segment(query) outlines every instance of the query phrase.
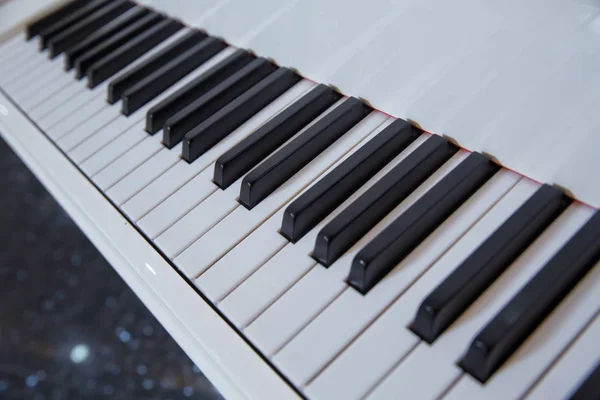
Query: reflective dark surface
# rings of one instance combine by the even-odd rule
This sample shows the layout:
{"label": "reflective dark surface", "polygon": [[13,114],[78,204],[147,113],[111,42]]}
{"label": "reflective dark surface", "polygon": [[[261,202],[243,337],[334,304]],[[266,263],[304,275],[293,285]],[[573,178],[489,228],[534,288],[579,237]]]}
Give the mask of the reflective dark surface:
{"label": "reflective dark surface", "polygon": [[219,394],[107,262],[103,258],[69,217],[7,145],[0,138],[0,399],[86,399],[90,398],[145,399],[218,399]]}

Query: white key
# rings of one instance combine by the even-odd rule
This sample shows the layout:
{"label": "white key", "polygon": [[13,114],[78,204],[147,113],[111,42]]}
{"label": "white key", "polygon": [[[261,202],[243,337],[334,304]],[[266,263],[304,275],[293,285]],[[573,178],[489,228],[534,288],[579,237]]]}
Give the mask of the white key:
{"label": "white key", "polygon": [[[144,139],[148,137],[147,133],[143,131],[143,121],[136,123],[123,131],[115,128],[126,126],[135,121],[118,118],[91,137],[94,139],[100,136],[104,133],[116,136],[116,138],[105,145],[99,146],[94,154],[82,161],[79,165],[88,176],[93,176],[112,162]],[[77,159],[71,158],[77,162]]]}
{"label": "white key", "polygon": [[[294,245],[288,244],[279,259],[283,260],[283,265],[279,265],[278,269],[296,271],[300,274],[310,269],[302,279],[279,298],[245,329],[246,334],[265,355],[270,356],[278,350],[296,333],[347,287],[341,274],[342,268],[332,269],[327,269],[316,264],[314,260],[309,257],[314,245],[317,235],[326,224],[352,203],[418,147],[430,136],[423,135],[394,159],[344,202],[339,207]],[[308,258],[303,268],[290,267],[287,260]],[[352,153],[377,134],[386,126],[381,126],[377,130],[357,146]],[[277,282],[287,282],[287,286],[298,280],[299,274],[291,279],[282,279]],[[344,160],[342,159],[326,173],[332,170]],[[255,300],[249,299],[249,303]],[[344,159],[351,155],[349,153]],[[260,308],[264,309],[265,305]]]}
{"label": "white key", "polygon": [[[396,341],[396,337],[401,335],[408,320],[399,319],[398,312],[404,312],[404,307],[397,304],[401,301],[397,301],[380,317],[337,358],[307,387],[306,392],[311,398],[319,399],[330,398],[362,398],[368,391],[401,357],[397,354],[407,350],[400,341]],[[445,222],[418,248],[398,266],[398,274],[406,274],[404,282],[400,282],[396,289],[398,294],[407,288],[411,281],[418,278],[424,269],[428,268],[448,246],[453,244],[448,242],[460,238],[462,234],[478,221],[479,217],[485,213],[499,201],[521,179],[518,175],[506,170],[501,170],[477,192],[450,218]]]}
{"label": "white key", "polygon": [[278,231],[282,221],[283,209],[270,218],[214,265],[199,276],[195,283],[200,289],[213,303],[217,304],[258,268],[285,246],[288,242]]}
{"label": "white key", "polygon": [[58,103],[58,107],[54,108],[44,117],[40,118],[37,122],[40,127],[45,131],[51,139],[56,139],[57,137],[53,128],[59,124],[62,121],[74,115],[89,102],[99,95],[99,92],[90,90],[84,88],[71,98],[64,100],[64,92],[59,92],[56,97],[49,98],[48,102],[54,102],[56,99]]}
{"label": "white key", "polygon": [[[280,298],[246,329],[246,333],[260,349],[268,355],[274,354],[335,298],[347,286],[342,277],[337,273],[331,273],[326,269],[317,265],[307,275]],[[489,182],[470,203],[477,202],[478,207],[469,207],[469,203],[464,205],[471,217],[463,217],[463,223],[478,217],[516,183],[518,177],[514,174],[504,170],[501,175]],[[311,245],[316,238],[311,237]],[[343,271],[340,267],[337,271]]]}
{"label": "white key", "polygon": [[[175,261],[176,265],[189,276],[196,277],[232,248],[286,203],[349,151],[366,136],[388,119],[387,115],[375,111],[361,121],[306,166],[250,211],[243,207],[238,207],[228,215],[216,226],[209,232],[201,237],[178,257]],[[235,184],[223,192],[227,193],[230,188],[238,189],[236,195],[239,191],[239,186]]]}
{"label": "white key", "polygon": [[[253,273],[288,243],[282,236],[277,233],[281,224],[284,208],[282,209],[270,218],[219,260],[196,280],[196,284],[208,298],[216,304],[219,302],[243,281]],[[412,146],[405,150],[403,154],[409,153],[411,148],[422,142],[420,137]],[[344,159],[361,146],[362,142],[351,151]],[[330,170],[340,163],[338,161]],[[379,127],[384,128],[386,122]],[[395,164],[395,159],[389,165]],[[382,171],[388,171],[386,166]]]}
{"label": "white key", "polygon": [[204,201],[218,189],[210,180],[214,172],[209,168],[207,168],[166,199],[158,206],[136,223],[150,239],[156,239],[174,224],[174,223],[187,214]]}
{"label": "white key", "polygon": [[139,109],[128,117],[120,116],[109,124],[103,129],[93,134],[69,152],[70,158],[77,163],[81,163],[88,159],[97,151],[105,146],[123,132],[134,124],[141,122],[139,130],[143,130],[145,117],[148,110],[187,84],[230,55],[234,50],[230,47],[223,50],[182,79],[144,106]]}
{"label": "white key", "polygon": [[156,238],[155,242],[158,246],[168,257],[172,259],[176,257],[199,237],[204,234],[228,214],[239,206],[238,202],[226,191],[217,191],[217,186],[208,181],[204,181],[199,184],[199,189],[194,195],[200,198],[205,197],[205,200],[184,216],[162,234]]}
{"label": "white key", "polygon": [[45,88],[50,85],[62,76],[66,75],[65,71],[53,63],[60,63],[65,59],[61,56],[44,66],[44,68],[39,70],[39,76],[32,80],[27,82],[16,90],[13,97],[20,103],[32,95],[40,93],[42,88]]}
{"label": "white key", "polygon": [[89,117],[82,123],[66,135],[60,138],[57,143],[62,150],[68,152],[72,150],[92,135],[100,130],[116,119],[121,115],[118,105],[108,105],[103,97],[99,97],[98,101],[104,103],[93,115]]}
{"label": "white key", "polygon": [[38,122],[45,118],[69,99],[74,97],[82,93],[87,90],[81,82],[73,81],[70,77],[71,82],[64,86],[59,90],[47,95],[45,91],[38,95],[40,98],[44,97],[44,99],[31,107],[29,114],[34,121]]}
{"label": "white key", "polygon": [[598,339],[600,336],[600,316],[597,314],[593,321],[569,348],[535,386],[531,392],[526,396],[526,400],[543,400],[553,398],[569,398],[579,387],[600,362],[600,354],[598,354]]}
{"label": "white key", "polygon": [[[189,191],[185,186],[176,192],[163,203],[137,223],[150,237],[157,232],[165,236],[160,239],[168,253],[175,257],[202,235],[229,212],[237,206],[237,198],[240,188],[241,178],[225,190],[225,194],[217,194],[218,198],[224,198],[223,202],[207,215],[203,215],[203,210],[219,199],[212,199],[209,205],[202,205],[203,201],[217,190],[217,186],[211,181],[214,168],[210,167],[192,181],[195,188],[195,195],[191,198],[181,192],[184,190]],[[330,108],[318,118],[315,121],[341,103],[341,101]],[[187,236],[179,236],[178,229],[186,232]],[[314,121],[302,130],[299,134],[312,125]],[[184,214],[188,214],[184,220],[180,220]],[[193,222],[195,218],[199,219],[193,227]],[[171,230],[173,227],[174,231],[170,232],[166,229]],[[177,223],[182,228],[177,228]],[[220,213],[215,212],[220,209]]]}
{"label": "white key", "polygon": [[[283,257],[278,261],[275,256],[264,265],[237,288],[218,305],[234,323],[244,326],[257,316],[287,290],[294,283],[304,285],[304,279],[296,283],[311,265],[305,266],[303,270],[298,271],[296,265],[288,265],[289,261]],[[333,264],[327,271],[328,277],[327,281],[328,287],[325,291],[334,297],[338,290],[348,272],[349,263],[356,252],[375,235],[407,208],[465,157],[466,153],[461,152],[448,162],[385,218],[364,237],[360,240],[342,257]],[[417,147],[418,143],[413,143],[409,149],[396,158],[395,163],[399,162]],[[323,290],[321,286],[315,290]]]}
{"label": "white key", "polygon": [[[312,82],[303,80],[251,118],[201,156],[191,164],[181,161],[146,187],[123,206],[124,211],[134,222],[139,220],[205,168],[213,163],[215,159],[258,128],[291,102],[314,86]],[[198,204],[194,203],[189,209]]]}
{"label": "white key", "polygon": [[163,148],[157,153],[140,165],[110,189],[106,193],[113,202],[120,206],[147,185],[158,176],[171,167],[180,160],[181,148],[181,143],[171,149]]}
{"label": "white key", "polygon": [[25,75],[6,83],[5,90],[16,99],[22,91],[27,89],[32,86],[36,86],[35,84],[41,80],[45,80],[48,75],[55,76],[61,71],[60,68],[64,60],[62,56],[60,56],[52,60],[44,60],[34,65],[34,67]]}
{"label": "white key", "polygon": [[42,116],[47,112],[51,110],[46,107],[47,111],[41,110],[34,115],[33,110],[37,108],[41,108],[42,104],[46,103],[47,99],[59,91],[71,86],[76,87],[74,80],[74,75],[71,73],[65,73],[63,72],[54,79],[49,81],[40,82],[39,87],[32,85],[31,89],[24,91],[19,102],[24,110],[30,113],[33,118],[36,119]]}
{"label": "white key", "polygon": [[[39,121],[39,125],[45,130],[51,138],[56,139],[60,137],[82,122],[80,114],[89,116],[93,109],[87,103],[101,93],[104,99],[106,90],[112,79],[132,69],[157,53],[161,51],[183,35],[188,30],[184,28],[145,53],[132,62],[120,71],[113,77],[91,90],[86,87],[83,80],[77,83],[86,89],[82,93],[73,98],[67,98],[63,92],[59,92],[49,100],[58,102],[61,105]],[[77,110],[77,113],[73,113]]]}
{"label": "white key", "polygon": [[[446,396],[451,399],[479,398],[485,392],[485,398],[498,399],[514,399],[521,398],[542,375],[561,355],[580,334],[583,329],[597,316],[600,310],[600,297],[598,293],[600,289],[600,263],[598,263],[563,300],[558,306],[534,332],[490,379],[483,386],[466,373]],[[598,356],[596,343],[596,351],[592,351],[592,355]],[[567,382],[571,381],[565,375],[562,379],[567,378]]]}
{"label": "white key", "polygon": [[106,191],[129,173],[138,165],[160,150],[162,146],[159,142],[150,137],[147,137],[136,146],[127,151],[121,156],[115,160],[97,174],[91,178],[102,190]]}
{"label": "white key", "polygon": [[28,53],[19,58],[20,61],[13,62],[13,66],[5,71],[5,72],[0,78],[0,83],[4,87],[10,83],[23,77],[30,73],[36,66],[48,61],[46,57],[46,53],[35,52],[37,53]]}
{"label": "white key", "polygon": [[[426,344],[406,328],[414,316],[421,301],[450,273],[472,252],[468,244],[479,242],[488,235],[478,229],[488,222],[487,215],[454,247],[446,255],[437,265],[444,264],[445,272],[435,266],[418,281],[400,300],[404,315],[395,315],[397,321],[403,321],[404,325],[395,327],[396,340],[405,346],[407,350],[420,343],[383,381],[371,394],[370,398],[379,399],[389,398],[390,393],[401,393],[409,398],[439,398],[462,374],[462,370],[455,364],[466,351],[476,335],[552,257],[587,220],[591,212],[586,206],[572,205],[553,223],[538,238],[449,328],[431,345]],[[407,353],[399,353],[399,362]],[[462,248],[463,242],[469,251]],[[491,218],[495,209],[488,214]]]}
{"label": "white key", "polygon": [[75,140],[69,138],[74,136],[66,135],[74,130],[82,132],[81,125],[105,108],[118,109],[117,107],[107,104],[105,92],[97,92],[85,105],[77,109],[77,111],[54,126],[46,131],[56,142],[61,149],[66,150],[78,142],[75,134]]}
{"label": "white key", "polygon": [[[355,290],[349,288],[320,314],[274,357],[274,361],[291,380],[302,386],[307,384],[393,301],[467,231],[489,207],[489,203],[481,205],[471,199],[459,209],[464,212],[456,212],[414,250],[371,290],[364,296]],[[461,151],[444,165],[387,217],[371,233],[378,233],[419,198],[468,155]],[[342,260],[343,258],[334,263],[344,262],[345,272],[349,270],[352,259]],[[354,248],[361,248],[369,241],[360,241]],[[303,352],[298,351],[302,346],[306,346],[311,343]],[[470,213],[472,207],[476,211]]]}
{"label": "white key", "polygon": [[[27,45],[25,33],[21,32],[1,43],[0,44],[0,57],[2,57],[8,61],[18,55],[23,51],[25,51],[25,46]],[[1,72],[1,66],[0,69]]]}
{"label": "white key", "polygon": [[14,48],[9,56],[4,59],[8,60],[0,66],[0,75],[1,77],[0,84],[5,83],[4,79],[9,77],[25,62],[29,59],[40,56],[36,41],[28,42],[23,39],[18,48]]}

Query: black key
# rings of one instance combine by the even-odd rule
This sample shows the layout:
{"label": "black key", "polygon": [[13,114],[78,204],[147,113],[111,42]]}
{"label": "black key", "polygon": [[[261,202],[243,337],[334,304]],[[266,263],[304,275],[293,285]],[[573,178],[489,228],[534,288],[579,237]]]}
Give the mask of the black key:
{"label": "black key", "polygon": [[53,59],[67,49],[82,41],[86,37],[95,32],[134,6],[133,3],[127,0],[119,0],[111,3],[95,12],[49,40],[48,46],[49,52],[49,58]]}
{"label": "black key", "polygon": [[313,258],[323,265],[328,267],[408,196],[459,150],[456,146],[436,134],[430,137],[362,195],[328,223],[318,234],[313,252]]}
{"label": "black key", "polygon": [[426,193],[362,249],[357,254],[353,261],[348,279],[349,284],[364,295],[390,272],[401,261],[436,229],[473,194],[498,171],[499,167],[486,157],[478,153],[472,153],[431,189]]}
{"label": "black key", "polygon": [[596,400],[600,399],[600,361],[595,368],[585,380],[571,396],[569,400],[588,400],[592,399]]}
{"label": "black key", "polygon": [[150,75],[183,53],[202,41],[207,38],[206,34],[197,30],[192,30],[175,42],[163,50],[138,65],[134,68],[111,81],[108,87],[107,101],[111,104],[113,104],[120,100],[124,92]]}
{"label": "black key", "polygon": [[112,0],[94,0],[89,2],[84,6],[78,9],[45,29],[39,34],[40,38],[40,50],[46,49],[49,41],[50,40],[95,12],[108,4]]}
{"label": "black key", "polygon": [[223,81],[201,97],[197,99],[168,119],[165,124],[163,130],[163,143],[166,147],[171,148],[178,144],[189,131],[200,124],[276,69],[277,67],[262,57],[251,62],[240,70]]}
{"label": "black key", "polygon": [[285,209],[280,233],[293,243],[300,239],[347,199],[357,190],[376,174],[389,162],[415,140],[421,133],[404,120],[398,119],[375,136],[328,174],[300,196]]}
{"label": "black key", "polygon": [[436,288],[426,298],[421,304],[411,325],[411,330],[430,344],[445,331],[510,265],[546,228],[564,209],[571,202],[560,189],[544,184],[505,222],[489,237]]}
{"label": "black key", "polygon": [[182,158],[191,163],[249,119],[298,82],[301,78],[294,72],[286,68],[280,68],[255,85],[187,134],[183,142]]}
{"label": "black key", "polygon": [[348,98],[342,103],[270,157],[244,177],[241,186],[239,202],[250,210],[325,150],[370,113],[372,109],[356,98]]}
{"label": "black key", "polygon": [[253,168],[261,161],[283,144],[299,131],[342,97],[341,95],[326,85],[320,84],[286,108],[225,153],[216,160],[213,180],[215,184],[224,190]]}
{"label": "black key", "polygon": [[88,79],[88,88],[94,88],[134,61],[139,57],[162,42],[183,27],[182,23],[171,19],[167,19],[158,23],[158,24],[144,32],[129,42],[125,44],[113,52],[95,63],[89,68],[87,73]]}
{"label": "black key", "polygon": [[119,33],[127,29],[134,23],[150,13],[148,9],[139,7],[135,7],[114,20],[72,47],[67,49],[64,51],[65,61],[65,70],[68,71],[73,68],[76,60],[84,54],[99,45],[115,36]]}
{"label": "black key", "polygon": [[152,135],[162,129],[167,120],[194,101],[207,93],[212,89],[253,60],[254,58],[251,54],[243,50],[237,50],[230,56],[201,75],[185,86],[149,110],[146,117],[146,131]]}
{"label": "black key", "polygon": [[543,321],[573,288],[592,268],[600,259],[600,211],[596,213],[553,257],[481,331],[475,338],[459,365],[462,369],[484,384],[502,364]]}
{"label": "black key", "polygon": [[26,38],[29,40],[36,36],[41,32],[46,29],[88,4],[89,0],[75,0],[68,3],[47,15],[26,26]]}
{"label": "black key", "polygon": [[122,97],[122,114],[128,116],[146,104],[172,85],[202,64],[227,46],[223,41],[215,38],[210,38],[197,44],[173,59],[127,90]]}
{"label": "black key", "polygon": [[94,64],[114,52],[122,46],[131,41],[141,34],[150,29],[165,18],[159,14],[153,13],[144,16],[123,30],[117,33],[101,43],[85,52],[75,59],[73,64],[76,69],[76,77],[80,79],[86,76],[89,68]]}

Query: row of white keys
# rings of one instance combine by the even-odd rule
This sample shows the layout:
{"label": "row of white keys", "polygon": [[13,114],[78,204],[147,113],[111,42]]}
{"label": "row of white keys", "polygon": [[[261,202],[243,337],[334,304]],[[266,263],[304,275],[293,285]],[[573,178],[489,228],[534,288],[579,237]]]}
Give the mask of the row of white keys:
{"label": "row of white keys", "polygon": [[51,60],[46,59],[41,53],[38,58],[36,58],[30,67],[22,66],[21,75],[8,82],[4,86],[4,90],[16,99],[19,94],[28,86],[33,82],[36,82],[45,78],[49,74],[58,69],[54,66],[61,66],[64,61],[63,56],[59,56]]}
{"label": "row of white keys", "polygon": [[[216,55],[172,86],[147,104],[128,116],[120,115],[98,131],[93,133],[81,143],[68,152],[69,157],[75,162],[79,164],[89,176],[93,175],[124,152],[130,147],[125,147],[119,144],[119,140],[128,140],[122,133],[128,129],[141,136],[139,140],[131,145],[135,144],[148,135],[144,131],[146,113],[154,106],[201,75],[227,57],[233,52],[233,48],[228,47]],[[160,140],[160,132],[158,136],[156,140]],[[132,129],[133,125],[139,128]]]}
{"label": "row of white keys", "polygon": [[[506,191],[518,178],[510,176],[499,176],[492,179],[414,250],[371,290],[364,296],[354,289],[348,288],[328,306],[296,336],[274,356],[274,362],[298,385],[302,387],[306,386],[378,316],[473,225]],[[353,248],[357,252],[457,166],[468,154],[461,150],[439,169]],[[348,273],[355,253],[346,255],[329,268],[343,268],[345,277]]]}
{"label": "row of white keys", "polygon": [[[402,339],[404,332],[411,311],[406,312],[404,319],[399,319],[398,311],[404,312],[405,307],[400,304],[405,295],[398,300],[355,340],[315,379],[307,386],[306,393],[315,399],[334,398],[361,398],[394,364],[410,346],[402,343]],[[447,249],[452,246],[485,215],[503,199],[518,184],[520,177],[515,173],[502,169],[484,185],[447,220],[389,274],[382,282],[388,280],[394,283],[392,290],[400,296],[417,279],[434,264]],[[346,318],[353,318],[352,311]],[[381,290],[377,285],[372,290]],[[412,345],[418,340],[415,335]],[[413,339],[405,334],[404,338]],[[506,216],[502,214],[499,218]]]}
{"label": "row of white keys", "polygon": [[[262,304],[256,301],[256,294],[248,298],[254,309],[249,308],[245,318],[241,320],[246,334],[252,341],[266,356],[270,356],[276,352],[347,287],[345,281],[344,268],[325,268],[319,265],[310,257],[317,235],[326,224],[354,201],[426,140],[429,135],[422,135],[384,168],[374,176],[326,218],[295,244],[289,244],[274,258],[256,273],[257,277],[264,274],[271,276],[275,283],[275,288],[257,296],[265,300]],[[276,278],[280,274],[285,274],[281,279]],[[303,265],[297,262],[303,260]],[[253,289],[250,284],[247,289]],[[365,145],[365,140],[360,145]],[[249,295],[248,291],[243,295]]]}
{"label": "row of white keys", "polygon": [[120,180],[132,171],[143,162],[162,149],[162,145],[160,141],[156,140],[151,136],[146,134],[145,138],[133,147],[128,150],[91,178],[96,183],[101,190],[105,192]]}
{"label": "row of white keys", "polygon": [[[201,156],[191,164],[181,160],[156,179],[123,205],[122,209],[133,221],[137,222],[162,204],[170,196],[180,189],[210,165],[222,154],[262,125],[280,110],[287,100],[287,96],[284,94],[251,118]],[[199,198],[197,203],[193,203],[179,210],[179,218],[199,203]],[[164,231],[167,227],[154,230],[150,236],[154,238]],[[304,80],[301,84],[310,87],[315,86],[312,82]],[[150,219],[143,222],[155,227],[154,223],[149,223]],[[212,171],[206,171],[207,179],[211,179],[209,175]],[[161,211],[157,211],[156,216],[164,215]],[[187,196],[183,198],[191,198]]]}
{"label": "row of white keys", "polygon": [[[180,159],[181,151],[181,143],[176,148],[170,149],[163,148],[160,152],[143,164],[137,167],[135,171],[126,177],[108,191],[108,195],[116,204],[121,205],[146,186],[156,178],[179,161],[183,161]],[[272,109],[277,112],[298,96],[305,92],[311,84],[308,80],[303,80],[280,96],[280,100]]]}
{"label": "row of white keys", "polygon": [[[380,125],[390,117],[380,112],[372,112],[313,160],[250,211],[238,204],[237,199],[241,185],[235,184],[231,186],[238,189],[233,198],[229,193],[231,201],[235,202],[236,207],[208,232],[204,234],[175,259],[175,263],[186,275],[194,278],[204,271],[236,245],[248,235],[337,161]],[[226,189],[221,193],[227,193]]]}
{"label": "row of white keys", "polygon": [[[552,365],[585,328],[597,315],[600,310],[600,263],[596,265],[561,302],[557,307],[533,333],[505,363],[483,386],[468,374],[464,374],[460,380],[449,392],[447,396],[452,399],[478,399],[482,397],[493,399],[521,399]],[[597,344],[586,350],[598,359]],[[568,379],[566,383],[575,383]],[[573,369],[574,375],[578,369]],[[561,379],[568,378],[564,375]]]}
{"label": "row of white keys", "polygon": [[[258,279],[262,281],[258,275],[265,273],[265,280],[268,284],[261,283],[261,288],[258,294],[251,295],[253,306],[244,315],[240,313],[228,317],[237,327],[244,328],[248,322],[264,309],[287,288],[300,278],[315,261],[311,260],[303,260],[302,257],[308,256],[310,250],[304,253],[299,259],[291,258],[302,262],[295,262],[292,268],[287,262],[283,268],[275,262],[269,262],[273,256],[282,257],[278,253],[284,246],[289,248],[288,241],[278,233],[281,223],[285,207],[281,209],[207,270],[198,277],[196,284],[202,291],[214,304],[218,304],[238,286],[252,274],[252,279]],[[395,165],[421,143],[426,138],[422,137],[417,140],[382,170],[386,171]],[[389,124],[390,119],[381,125],[350,152],[322,175],[324,176],[355,151],[362,146],[364,142]],[[248,293],[256,292],[250,287]],[[303,238],[298,242],[304,242],[307,238]]]}
{"label": "row of white keys", "polygon": [[[296,99],[284,98],[280,97],[240,127],[217,145],[191,164],[194,170],[201,171],[193,179],[184,181],[193,171],[175,180],[167,183],[168,176],[159,178],[162,183],[149,186],[149,192],[142,195],[149,198],[137,201],[146,208],[153,203],[157,204],[136,223],[150,238],[155,239],[164,233],[180,220],[185,215],[191,212],[218,189],[212,180],[214,170],[213,163],[216,158],[239,141],[247,136],[289,104]],[[227,193],[234,197],[239,193],[239,180],[228,188]],[[157,197],[169,196],[158,204]],[[167,194],[171,189],[177,186],[176,190],[171,194]],[[194,238],[189,238],[189,243],[193,242]],[[297,84],[292,90],[296,91]],[[178,169],[184,168],[177,165]],[[305,85],[304,81],[300,84]]]}
{"label": "row of white keys", "polygon": [[[297,331],[310,319],[311,310],[323,308],[346,287],[344,280],[353,256],[363,245],[382,229],[382,225],[386,223],[415,201],[421,191],[403,203],[376,227],[356,244],[342,257],[325,271],[319,271],[320,266],[311,259],[302,263],[303,259],[295,259],[287,257],[287,251],[293,251],[294,246],[286,246],[285,251],[280,252],[262,266],[224,299],[219,306],[233,323],[240,327],[246,327],[266,309],[264,322],[257,320],[258,325],[253,329],[251,324],[247,332],[271,355],[279,346],[277,340],[269,341],[269,337],[262,339],[258,338],[264,330],[261,325],[268,324],[271,319],[270,309],[275,314],[285,312],[280,310],[292,299],[302,294],[310,293],[310,298],[316,301],[306,301],[306,306],[296,305],[305,308],[296,316],[288,314],[289,321],[282,328],[276,328],[272,335],[279,335],[278,340],[285,340],[285,331]],[[395,166],[419,146],[426,139],[423,137],[419,139],[393,160],[390,167]],[[431,177],[432,182],[442,178],[445,172]],[[312,285],[315,275],[322,275],[323,279]],[[279,329],[284,332],[278,334]],[[320,298],[322,303],[317,303]],[[459,155],[456,159],[463,157]]]}
{"label": "row of white keys", "polygon": [[[539,186],[524,179],[513,193],[509,193],[501,203],[484,218],[426,274],[398,301],[404,315],[395,314],[395,321],[405,322],[391,331],[395,333],[396,346],[405,345],[405,351],[398,354],[400,363],[369,396],[374,399],[389,398],[390,393],[401,393],[409,398],[440,398],[464,372],[455,364],[466,351],[475,336],[502,308],[546,263],[590,217],[592,211],[587,207],[576,204],[569,207],[463,314],[450,328],[431,345],[424,342],[406,328],[418,308],[419,304],[427,295],[433,289],[467,257],[518,207],[530,196],[518,196],[521,188]],[[498,219],[498,213],[507,209],[511,212],[503,215]],[[511,207],[507,204],[518,197],[522,199],[513,202]],[[489,218],[496,218],[493,222]],[[410,350],[418,343],[414,350]]]}
{"label": "row of white keys", "polygon": [[23,87],[13,93],[13,97],[23,110],[29,111],[33,105],[45,100],[39,97],[42,89],[51,89],[44,92],[51,94],[55,92],[60,88],[71,82],[71,80],[67,80],[66,77],[74,79],[73,74],[69,74],[65,71],[59,68],[55,68],[54,61],[59,63],[64,61],[64,56],[61,55],[50,63],[44,64],[45,73],[38,77],[34,82]]}
{"label": "row of white keys", "polygon": [[[60,107],[52,111],[53,121],[61,118],[58,123],[40,121],[40,126],[44,128],[43,124],[47,124],[46,133],[55,140],[61,149],[68,150],[80,143],[99,128],[96,124],[100,123],[100,127],[120,115],[120,101],[112,105],[106,102],[106,93],[111,81],[128,72],[174,43],[187,33],[190,29],[181,29],[126,66],[122,70],[93,89],[87,89]],[[88,119],[106,109],[111,109],[109,113],[102,113],[102,118],[109,118],[109,121],[103,120],[99,121],[95,119],[91,121]],[[64,108],[68,110],[68,114],[63,113]],[[78,112],[73,113],[74,109]]]}
{"label": "row of white keys", "polygon": [[30,64],[31,62],[39,59],[43,59],[46,55],[43,51],[41,54],[36,46],[37,42],[23,42],[23,49],[19,49],[17,54],[13,57],[9,57],[8,61],[2,69],[2,75],[0,75],[0,85],[5,86],[7,82],[10,82],[17,78],[27,71],[23,67]]}
{"label": "row of white keys", "polygon": [[73,71],[64,74],[61,79],[57,79],[58,83],[49,85],[42,87],[38,93],[33,95],[24,101],[24,106],[30,117],[35,121],[40,121],[58,107],[64,102],[73,97],[86,90],[85,85],[81,82],[77,81]]}
{"label": "row of white keys", "polygon": [[[223,299],[219,306],[232,322],[240,327],[244,327],[272,303],[305,274],[314,263],[310,262],[303,265],[286,257],[284,252],[280,252],[262,266],[232,292]],[[331,277],[325,281],[329,286],[325,288],[321,285],[312,289],[327,292],[323,295],[335,296],[339,289],[340,285],[345,285],[343,279],[347,273],[352,254],[362,247],[374,234],[382,229],[383,220],[379,225],[362,239],[347,253],[326,270]],[[464,157],[464,153],[454,158],[443,171],[433,175],[425,185],[426,188],[438,180]],[[424,137],[416,141],[391,163],[393,167],[420,145],[426,139]],[[403,209],[416,200],[420,193],[424,193],[424,189],[420,188],[399,207]],[[234,266],[227,266],[229,254],[211,268],[237,268]],[[295,284],[303,288],[305,279],[311,281],[312,269],[310,273]],[[292,288],[287,294],[294,295],[296,289]],[[266,245],[262,245],[259,251],[264,253]],[[234,248],[230,254],[235,254],[238,248]],[[391,213],[395,216],[399,211],[398,209]],[[317,296],[312,291],[310,297]],[[254,264],[255,260],[250,260],[250,264]],[[311,303],[307,308],[314,307]],[[287,318],[294,318],[290,314]],[[391,216],[385,220],[390,221]],[[281,217],[277,220],[281,223]],[[291,248],[295,246],[285,246]],[[319,266],[315,268],[323,268]]]}
{"label": "row of white keys", "polygon": [[6,63],[0,66],[0,72],[4,72],[4,69],[13,59],[21,54],[21,52],[25,51],[24,45],[26,41],[26,37],[24,32],[15,35],[11,38],[0,44],[0,57],[6,60]]}
{"label": "row of white keys", "polygon": [[[577,339],[561,357],[526,396],[527,400],[543,400],[551,398],[561,398],[565,399],[572,395],[600,362],[600,352],[597,351],[598,347],[598,338],[600,338],[600,316],[597,311],[595,318]],[[596,265],[594,268],[599,269],[600,265]]]}
{"label": "row of white keys", "polygon": [[[161,230],[161,234],[156,237],[157,243],[169,258],[173,258],[178,255],[195,241],[228,213],[235,209],[238,205],[237,198],[239,194],[242,178],[239,179],[226,189],[217,191],[218,187],[212,182],[214,168],[209,167],[165,201],[171,208],[165,208],[162,204],[141,220],[139,224],[145,232],[149,229],[152,234]],[[182,197],[184,192],[190,193],[189,185],[194,185],[196,198]],[[300,134],[321,117],[345,100],[340,100],[326,111],[318,118],[302,130]],[[184,212],[180,210],[189,210]]]}

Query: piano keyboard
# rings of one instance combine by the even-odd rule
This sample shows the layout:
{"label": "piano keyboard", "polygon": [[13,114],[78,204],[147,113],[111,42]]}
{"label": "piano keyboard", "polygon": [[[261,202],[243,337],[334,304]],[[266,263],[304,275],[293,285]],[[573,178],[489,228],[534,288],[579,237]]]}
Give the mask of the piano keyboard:
{"label": "piano keyboard", "polygon": [[[559,187],[534,181],[502,167],[486,154],[466,151],[449,140],[382,113],[360,99],[347,96],[326,85],[305,79],[292,69],[276,65],[268,56],[249,52],[129,0],[76,0],[30,24],[25,31],[0,45],[0,87],[5,99],[18,108],[199,293],[292,388],[288,394],[314,399],[470,398],[527,399],[569,398],[588,399],[600,397],[600,212],[571,198]],[[8,112],[0,113],[0,123],[8,125]]]}

